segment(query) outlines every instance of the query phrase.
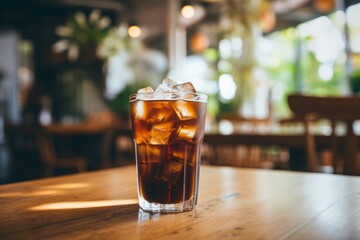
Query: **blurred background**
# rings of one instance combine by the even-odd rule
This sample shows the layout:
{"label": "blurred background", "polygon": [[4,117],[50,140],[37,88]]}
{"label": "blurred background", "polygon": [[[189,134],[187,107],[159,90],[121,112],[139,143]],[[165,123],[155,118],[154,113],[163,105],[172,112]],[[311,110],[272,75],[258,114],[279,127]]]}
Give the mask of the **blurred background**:
{"label": "blurred background", "polygon": [[[268,119],[272,124],[292,116],[287,103],[287,95],[297,93],[325,96],[360,94],[360,5],[358,0],[201,0],[197,1],[131,0],[14,0],[1,3],[0,12],[0,182],[12,182],[68,173],[68,170],[54,170],[58,167],[74,167],[76,171],[91,170],[132,163],[131,134],[129,122],[129,109],[128,96],[139,88],[149,86],[156,87],[166,76],[181,82],[191,81],[197,90],[209,96],[206,128],[208,132],[219,131],[223,134],[230,134],[235,128],[222,120],[220,116],[235,115],[245,118]],[[57,158],[65,159],[64,166],[56,166]]]}

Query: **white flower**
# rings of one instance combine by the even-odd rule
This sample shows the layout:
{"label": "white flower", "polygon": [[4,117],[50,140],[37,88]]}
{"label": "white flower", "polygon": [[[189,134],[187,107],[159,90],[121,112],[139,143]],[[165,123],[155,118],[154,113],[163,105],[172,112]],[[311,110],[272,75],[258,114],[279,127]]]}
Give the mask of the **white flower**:
{"label": "white flower", "polygon": [[92,11],[89,18],[90,22],[93,23],[97,22],[99,19],[101,14],[99,9],[96,9]]}
{"label": "white flower", "polygon": [[74,61],[78,59],[79,53],[79,49],[77,45],[71,44],[73,45],[70,45],[68,53],[69,60]]}
{"label": "white flower", "polygon": [[128,33],[127,30],[128,32],[128,26],[126,24],[122,24],[116,29],[116,33],[119,37],[124,38],[126,38]]}
{"label": "white flower", "polygon": [[98,23],[97,25],[99,29],[103,29],[109,26],[110,24],[110,19],[107,17],[102,17]]}
{"label": "white flower", "polygon": [[[72,61],[77,59],[83,46],[89,45],[93,46],[93,45],[97,46],[98,57],[107,58],[123,50],[126,46],[125,40],[127,35],[118,36],[115,29],[109,31],[109,27],[111,23],[110,17],[102,16],[100,10],[96,9],[91,12],[88,20],[83,12],[78,12],[69,20],[65,26],[59,26],[55,28],[55,33],[63,38],[53,45],[53,51],[57,53],[68,50],[68,58]],[[121,34],[123,34],[123,30],[121,30]]]}
{"label": "white flower", "polygon": [[107,35],[100,43],[97,50],[97,53],[100,58],[107,59],[112,57],[122,52],[129,52],[133,51],[137,49],[141,46],[141,44],[140,40],[134,39],[129,37],[127,33],[127,25],[122,24],[119,27],[111,29]]}
{"label": "white flower", "polygon": [[62,37],[66,37],[70,36],[73,32],[73,29],[69,27],[65,26],[58,26],[57,28],[56,26],[55,33],[58,35]]}
{"label": "white flower", "polygon": [[86,18],[83,12],[77,12],[75,15],[75,19],[79,25],[80,26],[82,27],[86,25]]}
{"label": "white flower", "polygon": [[62,40],[60,40],[55,43],[52,47],[52,48],[55,53],[59,53],[69,48],[69,41],[64,39]]}
{"label": "white flower", "polygon": [[100,44],[97,51],[98,55],[102,58],[106,58],[112,56],[113,56],[122,51],[126,48],[125,47],[124,39],[123,39],[116,35],[114,31],[111,31],[110,33]]}

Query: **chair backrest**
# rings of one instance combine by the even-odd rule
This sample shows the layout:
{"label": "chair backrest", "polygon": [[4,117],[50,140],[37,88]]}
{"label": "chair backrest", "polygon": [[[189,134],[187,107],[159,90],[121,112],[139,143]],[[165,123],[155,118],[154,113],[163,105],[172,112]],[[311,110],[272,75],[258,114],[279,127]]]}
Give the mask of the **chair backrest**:
{"label": "chair backrest", "polygon": [[227,141],[223,141],[218,138],[217,134],[209,134],[204,139],[202,151],[202,161],[211,165],[226,166],[239,167],[262,168],[262,156],[263,152],[260,146],[249,146],[239,143],[236,137],[232,137],[232,135],[227,136]]}
{"label": "chair backrest", "polygon": [[345,97],[321,97],[301,95],[288,95],[288,101],[290,109],[298,116],[310,116],[310,115],[321,118],[325,118],[333,120],[346,121],[353,121],[360,118],[360,97],[353,96]]}
{"label": "chair backrest", "polygon": [[331,132],[334,169],[335,171],[337,158],[338,144],[336,134],[336,127],[338,122],[345,122],[347,128],[345,140],[344,173],[347,174],[359,174],[356,157],[357,147],[357,140],[354,134],[353,125],[354,121],[360,119],[360,97],[353,96],[323,97],[300,95],[288,95],[288,103],[290,108],[297,118],[303,119],[305,126],[306,145],[307,151],[309,170],[312,171],[316,171],[317,160],[316,153],[316,146],[314,137],[310,130],[310,122],[315,119],[327,119],[331,121],[332,134]]}
{"label": "chair backrest", "polygon": [[56,161],[56,154],[55,149],[52,138],[45,130],[41,129],[39,129],[36,134],[37,142],[40,156],[42,160],[45,164],[50,165],[54,164]]}
{"label": "chair backrest", "polygon": [[271,120],[270,116],[264,117],[265,118],[248,117],[244,117],[237,114],[225,114],[227,115],[222,115],[220,119],[229,121],[233,126],[234,128],[234,132],[262,132],[268,129],[270,125],[271,121]]}
{"label": "chair backrest", "polygon": [[14,158],[14,162],[25,158],[30,159],[33,157],[38,158],[37,153],[37,149],[35,143],[35,131],[33,126],[17,125],[6,125],[4,130],[5,134],[5,140],[10,150],[11,158]]}

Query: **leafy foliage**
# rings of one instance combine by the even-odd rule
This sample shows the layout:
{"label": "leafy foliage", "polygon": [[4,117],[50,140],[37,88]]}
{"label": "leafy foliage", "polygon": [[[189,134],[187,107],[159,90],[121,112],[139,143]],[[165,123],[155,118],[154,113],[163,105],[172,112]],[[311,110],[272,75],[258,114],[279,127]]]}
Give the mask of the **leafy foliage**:
{"label": "leafy foliage", "polygon": [[354,71],[352,75],[350,77],[351,88],[353,93],[357,95],[360,95],[360,70],[356,70],[358,71]]}

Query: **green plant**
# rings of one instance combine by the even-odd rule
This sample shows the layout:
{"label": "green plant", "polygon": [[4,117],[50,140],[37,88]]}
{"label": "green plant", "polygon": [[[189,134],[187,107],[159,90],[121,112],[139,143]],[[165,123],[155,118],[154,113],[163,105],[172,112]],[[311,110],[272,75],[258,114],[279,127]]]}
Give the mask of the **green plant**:
{"label": "green plant", "polygon": [[257,42],[257,38],[260,34],[260,20],[259,16],[262,11],[261,5],[268,1],[264,0],[259,0],[255,1],[247,0],[242,1],[234,0],[226,0],[224,3],[221,28],[219,37],[220,41],[219,47],[220,57],[219,61],[227,62],[230,66],[227,70],[219,69],[219,74],[229,74],[231,75],[236,86],[236,93],[233,99],[228,99],[224,102],[222,102],[220,108],[223,112],[236,111],[241,107],[243,103],[253,95],[254,85],[254,69],[259,65],[255,55],[255,51]]}
{"label": "green plant", "polygon": [[98,45],[97,50],[97,55],[101,58],[105,60],[115,56],[121,52],[125,51],[130,52],[134,52],[142,47],[141,41],[139,39],[133,38],[129,36],[127,31],[128,27],[127,24],[122,24],[117,27],[111,28],[107,33],[101,40]]}
{"label": "green plant", "polygon": [[71,16],[68,20],[64,26],[58,26],[55,30],[56,34],[63,38],[59,40],[53,45],[53,52],[59,53],[64,51],[68,51],[68,56],[69,60],[74,61],[78,59],[82,50],[88,51],[90,49],[96,50],[97,45],[105,38],[108,33],[110,29],[110,19],[105,16],[101,16],[100,10],[96,9],[90,13],[88,20],[83,12],[78,12]]}
{"label": "green plant", "polygon": [[357,70],[352,73],[352,75],[348,78],[350,79],[350,83],[351,89],[353,94],[360,95],[360,70]]}

